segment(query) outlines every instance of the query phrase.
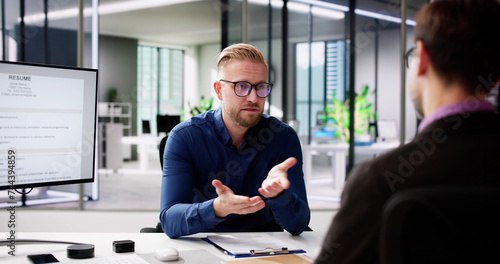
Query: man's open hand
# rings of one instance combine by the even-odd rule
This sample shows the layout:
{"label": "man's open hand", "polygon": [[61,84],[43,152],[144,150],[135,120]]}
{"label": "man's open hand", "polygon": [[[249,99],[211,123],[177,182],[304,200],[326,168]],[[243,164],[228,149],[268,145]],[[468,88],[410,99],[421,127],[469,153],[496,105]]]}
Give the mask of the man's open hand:
{"label": "man's open hand", "polygon": [[227,216],[229,214],[239,214],[241,215],[253,213],[260,210],[265,207],[265,203],[260,196],[255,196],[251,198],[246,196],[236,195],[234,193],[230,188],[222,184],[222,182],[218,180],[213,180],[212,184],[216,189],[218,196],[214,201],[213,205],[216,216],[220,218]]}
{"label": "man's open hand", "polygon": [[284,190],[289,188],[290,184],[287,173],[288,169],[294,166],[297,162],[297,158],[289,158],[281,163],[273,167],[269,172],[267,178],[263,182],[261,186],[258,191],[263,196],[267,198],[274,198],[281,194]]}

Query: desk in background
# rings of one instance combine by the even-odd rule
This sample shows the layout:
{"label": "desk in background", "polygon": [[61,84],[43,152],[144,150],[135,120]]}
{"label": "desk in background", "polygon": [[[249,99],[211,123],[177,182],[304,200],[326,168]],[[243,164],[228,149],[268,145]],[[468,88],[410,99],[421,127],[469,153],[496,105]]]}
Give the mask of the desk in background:
{"label": "desk in background", "polygon": [[[105,258],[129,253],[115,253],[112,249],[112,242],[116,240],[131,240],[135,241],[135,254],[152,254],[155,250],[170,247],[176,248],[182,255],[182,251],[195,250],[205,250],[214,255],[224,260],[234,260],[235,258],[224,254],[212,245],[200,239],[215,233],[204,233],[173,239],[168,238],[165,234],[161,233],[34,233],[27,233],[19,232],[19,239],[32,239],[55,240],[74,242],[87,243],[95,245],[95,258]],[[0,255],[0,263],[29,263],[26,256],[32,254],[37,254],[52,253],[60,262],[73,261],[78,264],[78,260],[68,259],[66,255],[67,244],[51,244],[45,243],[43,244],[21,245],[16,245],[16,256],[13,257],[7,254],[7,247],[5,247]],[[307,251],[307,255],[314,258],[319,252],[323,239],[324,233],[320,232],[307,231],[298,236],[292,236],[286,232],[267,232],[272,236],[303,249]],[[236,234],[234,233],[216,233],[219,234]]]}
{"label": "desk in background", "polygon": [[[155,136],[149,135],[145,135],[141,136],[132,136],[122,137],[122,144],[138,145],[138,151],[139,169],[142,171],[148,170],[149,165],[148,152],[148,147],[153,146],[156,148],[160,143],[162,137]],[[160,169],[160,167],[157,168]]]}
{"label": "desk in background", "polygon": [[[332,173],[332,177],[334,189],[341,190],[343,187],[346,175],[346,156],[348,153],[349,145],[345,143],[340,143],[336,144],[328,144],[306,145],[303,146],[303,153],[305,182],[306,186],[311,186],[312,170],[312,159],[314,155],[324,154],[331,155]],[[375,143],[369,146],[355,146],[355,154],[376,155],[386,152],[399,146],[399,142],[392,142],[390,143]]]}

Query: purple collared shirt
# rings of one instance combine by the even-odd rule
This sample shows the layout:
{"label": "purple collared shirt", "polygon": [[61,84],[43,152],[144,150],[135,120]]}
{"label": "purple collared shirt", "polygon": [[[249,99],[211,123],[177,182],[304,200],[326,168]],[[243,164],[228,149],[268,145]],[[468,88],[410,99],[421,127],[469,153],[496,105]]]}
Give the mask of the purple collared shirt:
{"label": "purple collared shirt", "polygon": [[420,132],[426,127],[433,122],[437,120],[448,116],[466,113],[474,112],[487,111],[495,112],[495,108],[490,102],[482,100],[468,100],[454,104],[441,107],[436,110],[428,116],[423,119],[420,124],[418,128],[418,132]]}

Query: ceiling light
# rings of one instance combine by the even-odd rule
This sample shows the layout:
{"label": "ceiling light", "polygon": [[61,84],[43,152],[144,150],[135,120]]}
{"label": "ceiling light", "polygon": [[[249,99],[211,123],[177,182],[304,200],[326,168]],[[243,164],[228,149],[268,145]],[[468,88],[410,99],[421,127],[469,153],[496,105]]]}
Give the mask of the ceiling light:
{"label": "ceiling light", "polygon": [[[359,15],[360,15],[373,18],[396,23],[401,23],[402,19],[401,18],[383,14],[369,11],[359,9],[355,9],[355,13]],[[406,21],[407,26],[408,25],[415,26],[416,24],[416,22],[412,20],[408,19]]]}
{"label": "ceiling light", "polygon": [[295,12],[302,13],[308,13],[311,6],[311,11],[314,15],[332,19],[336,19],[336,20],[345,18],[344,17],[344,12],[342,12],[334,10],[316,6],[313,6],[307,4],[296,2],[289,2],[287,5],[288,9]]}
{"label": "ceiling light", "polygon": [[[331,3],[315,0],[295,0],[293,1],[302,3],[319,7],[323,7],[329,9],[345,12],[349,11],[349,8],[345,6]],[[288,2],[288,4],[292,3],[293,2]]]}
{"label": "ceiling light", "polygon": [[329,18],[334,19],[344,19],[345,15],[345,13],[329,9],[313,6],[311,11],[313,15],[315,15]]}
{"label": "ceiling light", "polygon": [[99,6],[99,14],[101,15],[119,13],[138,10],[165,6],[172,5],[181,4],[200,1],[201,0],[133,0],[135,1],[117,2],[118,3],[103,4]]}
{"label": "ceiling light", "polygon": [[[249,3],[259,5],[264,6],[269,4],[269,0],[248,0]],[[271,3],[272,7],[276,8],[280,8],[283,7],[283,1],[279,0],[271,0]]]}
{"label": "ceiling light", "polygon": [[[98,8],[99,15],[105,15],[132,11],[159,7],[171,5],[181,4],[200,1],[201,0],[135,0],[131,1],[128,1],[111,3],[107,4],[100,4]],[[61,10],[51,11],[47,14],[48,19],[53,20],[73,18],[78,16],[78,8],[77,7],[73,8],[65,9]],[[44,20],[46,15],[43,13],[38,13],[33,15],[25,16],[24,19],[25,23],[31,24],[35,24]],[[84,16],[91,16],[92,12],[92,7],[84,8]],[[20,18],[17,20],[20,21]]]}

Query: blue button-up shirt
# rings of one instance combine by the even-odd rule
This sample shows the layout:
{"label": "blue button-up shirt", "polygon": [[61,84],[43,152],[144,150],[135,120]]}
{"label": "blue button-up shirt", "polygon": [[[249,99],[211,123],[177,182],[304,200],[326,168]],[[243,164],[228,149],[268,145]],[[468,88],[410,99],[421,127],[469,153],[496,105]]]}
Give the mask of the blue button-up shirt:
{"label": "blue button-up shirt", "polygon": [[[302,167],[302,152],[298,136],[291,127],[271,116],[263,115],[258,124],[250,129],[243,144],[238,148],[234,147],[232,140],[222,120],[222,108],[211,110],[190,119],[178,125],[170,132],[164,152],[164,162],[161,195],[161,203],[160,222],[165,233],[172,238],[202,232],[276,231],[284,229],[296,236],[306,229],[310,218],[310,211],[307,200]],[[266,203],[266,207],[252,214],[242,215],[231,214],[223,218],[216,218],[212,203],[218,195],[211,183],[213,179],[218,179],[236,194],[251,197],[259,195],[258,190],[272,167],[290,157],[295,157],[298,163],[287,171],[291,187],[275,198],[262,198]]]}

